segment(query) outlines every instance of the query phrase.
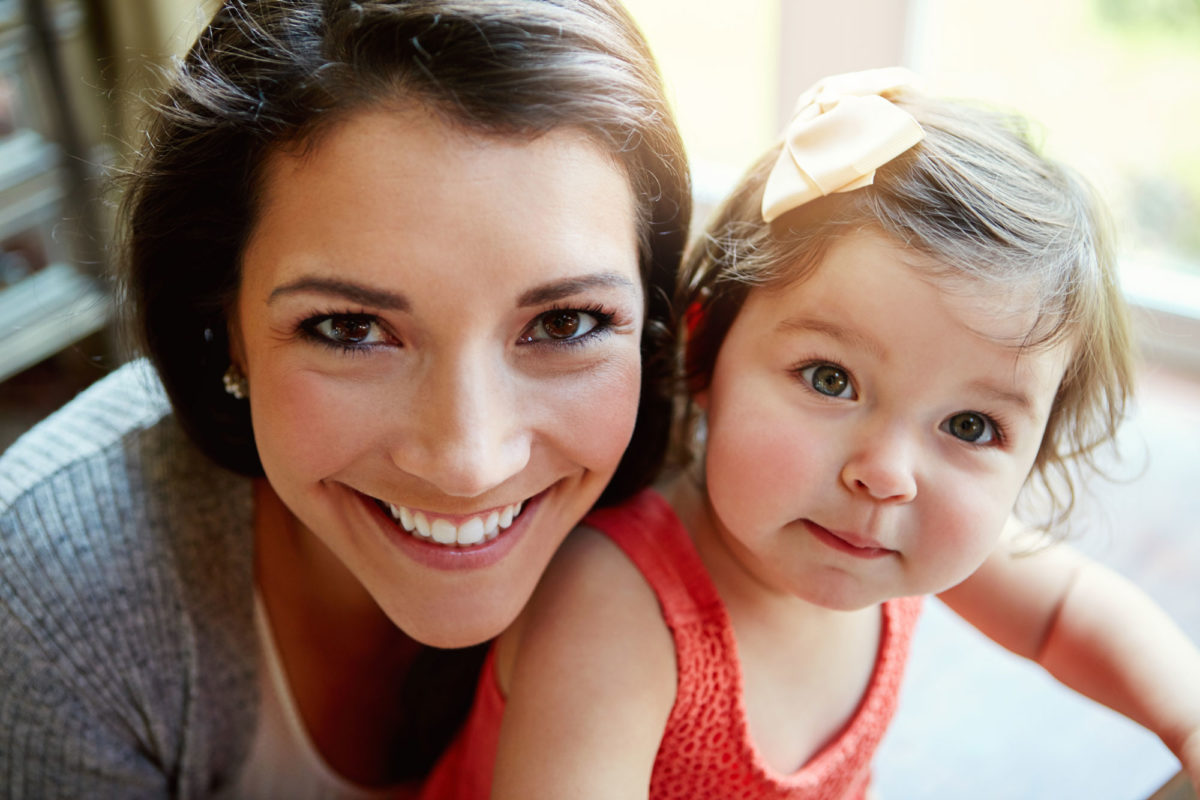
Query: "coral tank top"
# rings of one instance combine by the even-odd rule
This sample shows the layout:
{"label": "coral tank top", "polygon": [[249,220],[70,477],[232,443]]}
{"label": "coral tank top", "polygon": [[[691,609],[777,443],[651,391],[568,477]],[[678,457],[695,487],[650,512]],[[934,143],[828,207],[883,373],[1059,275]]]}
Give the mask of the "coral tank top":
{"label": "coral tank top", "polygon": [[[655,592],[675,643],[679,675],[677,695],[654,765],[649,795],[652,800],[787,798],[794,800],[863,800],[870,781],[870,762],[894,714],[914,626],[921,608],[921,597],[901,598],[884,603],[880,645],[871,681],[856,711],[841,732],[797,772],[785,775],[769,767],[751,740],[743,696],[742,677],[731,623],[725,608],[686,531],[667,502],[653,490],[646,490],[620,506],[593,512],[584,523],[604,533],[627,555]],[[488,796],[504,702],[496,680],[493,650],[484,666],[470,718],[427,782],[422,800],[482,800]]]}

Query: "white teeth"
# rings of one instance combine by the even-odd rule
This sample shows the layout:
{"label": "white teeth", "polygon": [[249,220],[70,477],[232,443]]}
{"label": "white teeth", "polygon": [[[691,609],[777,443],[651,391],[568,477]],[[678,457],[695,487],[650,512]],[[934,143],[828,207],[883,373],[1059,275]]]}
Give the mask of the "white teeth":
{"label": "white teeth", "polygon": [[496,538],[502,530],[507,529],[520,514],[524,505],[523,501],[482,515],[469,518],[457,526],[447,519],[436,517],[432,521],[423,513],[389,503],[385,505],[391,517],[406,531],[412,533],[417,537],[449,546],[468,546]]}
{"label": "white teeth", "polygon": [[389,503],[387,506],[393,519],[399,522],[404,529],[409,532],[413,532],[415,527],[412,513],[406,508],[394,505]]}
{"label": "white teeth", "polygon": [[458,530],[457,535],[457,541],[459,545],[470,545],[475,544],[483,540],[484,534],[484,526],[483,521],[479,517],[474,517],[461,525]]}
{"label": "white teeth", "polygon": [[457,527],[443,519],[435,519],[431,527],[431,532],[433,540],[442,544],[452,544],[456,542],[457,536]]}

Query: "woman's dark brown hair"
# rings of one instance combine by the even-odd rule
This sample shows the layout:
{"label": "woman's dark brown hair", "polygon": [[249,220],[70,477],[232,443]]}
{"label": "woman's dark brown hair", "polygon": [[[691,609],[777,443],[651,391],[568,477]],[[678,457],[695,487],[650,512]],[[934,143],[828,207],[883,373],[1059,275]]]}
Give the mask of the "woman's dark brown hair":
{"label": "woman's dark brown hair", "polygon": [[199,448],[221,465],[247,475],[262,475],[247,404],[224,393],[221,377],[229,363],[226,312],[238,287],[241,255],[254,223],[265,156],[278,147],[302,145],[356,111],[392,103],[421,102],[452,124],[490,135],[531,137],[566,126],[582,130],[623,166],[635,193],[641,226],[641,266],[647,297],[641,402],[631,445],[600,503],[614,503],[647,484],[660,467],[670,427],[671,402],[665,385],[669,372],[670,298],[690,216],[690,188],[684,152],[652,58],[638,29],[617,2],[594,0],[230,0],[222,6],[183,61],[155,112],[139,160],[131,172],[122,210],[126,224],[124,291],[133,331],[159,373],[180,422]]}

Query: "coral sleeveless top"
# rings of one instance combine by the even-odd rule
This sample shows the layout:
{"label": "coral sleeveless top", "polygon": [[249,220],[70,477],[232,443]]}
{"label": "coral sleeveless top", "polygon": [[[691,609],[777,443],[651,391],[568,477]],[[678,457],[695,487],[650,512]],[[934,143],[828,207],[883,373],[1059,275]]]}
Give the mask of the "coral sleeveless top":
{"label": "coral sleeveless top", "polygon": [[[654,800],[696,800],[700,798],[789,798],[793,800],[862,800],[870,782],[870,762],[894,713],[912,634],[921,606],[921,598],[902,598],[884,603],[880,644],[872,678],[855,714],[840,733],[798,771],[784,775],[768,766],[750,738],[735,640],[728,614],[686,531],[664,498],[648,489],[621,506],[593,512],[584,522],[611,538],[631,560],[654,591],[675,643],[678,669],[677,695],[654,765],[649,796]],[[490,655],[483,669],[472,716],[427,783],[422,798],[454,798],[480,800],[487,797],[504,702],[496,682],[493,659]]]}

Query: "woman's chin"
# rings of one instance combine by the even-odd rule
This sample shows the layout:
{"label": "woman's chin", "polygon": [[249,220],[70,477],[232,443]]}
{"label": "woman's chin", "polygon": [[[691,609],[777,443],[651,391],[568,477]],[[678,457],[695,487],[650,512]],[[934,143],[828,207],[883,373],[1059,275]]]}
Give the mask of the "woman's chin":
{"label": "woman's chin", "polygon": [[434,609],[424,609],[407,606],[402,613],[388,614],[393,622],[411,638],[427,646],[447,649],[468,647],[491,640],[501,633],[513,622],[525,602],[512,603],[512,610],[499,608],[492,604],[476,603],[474,608]]}

